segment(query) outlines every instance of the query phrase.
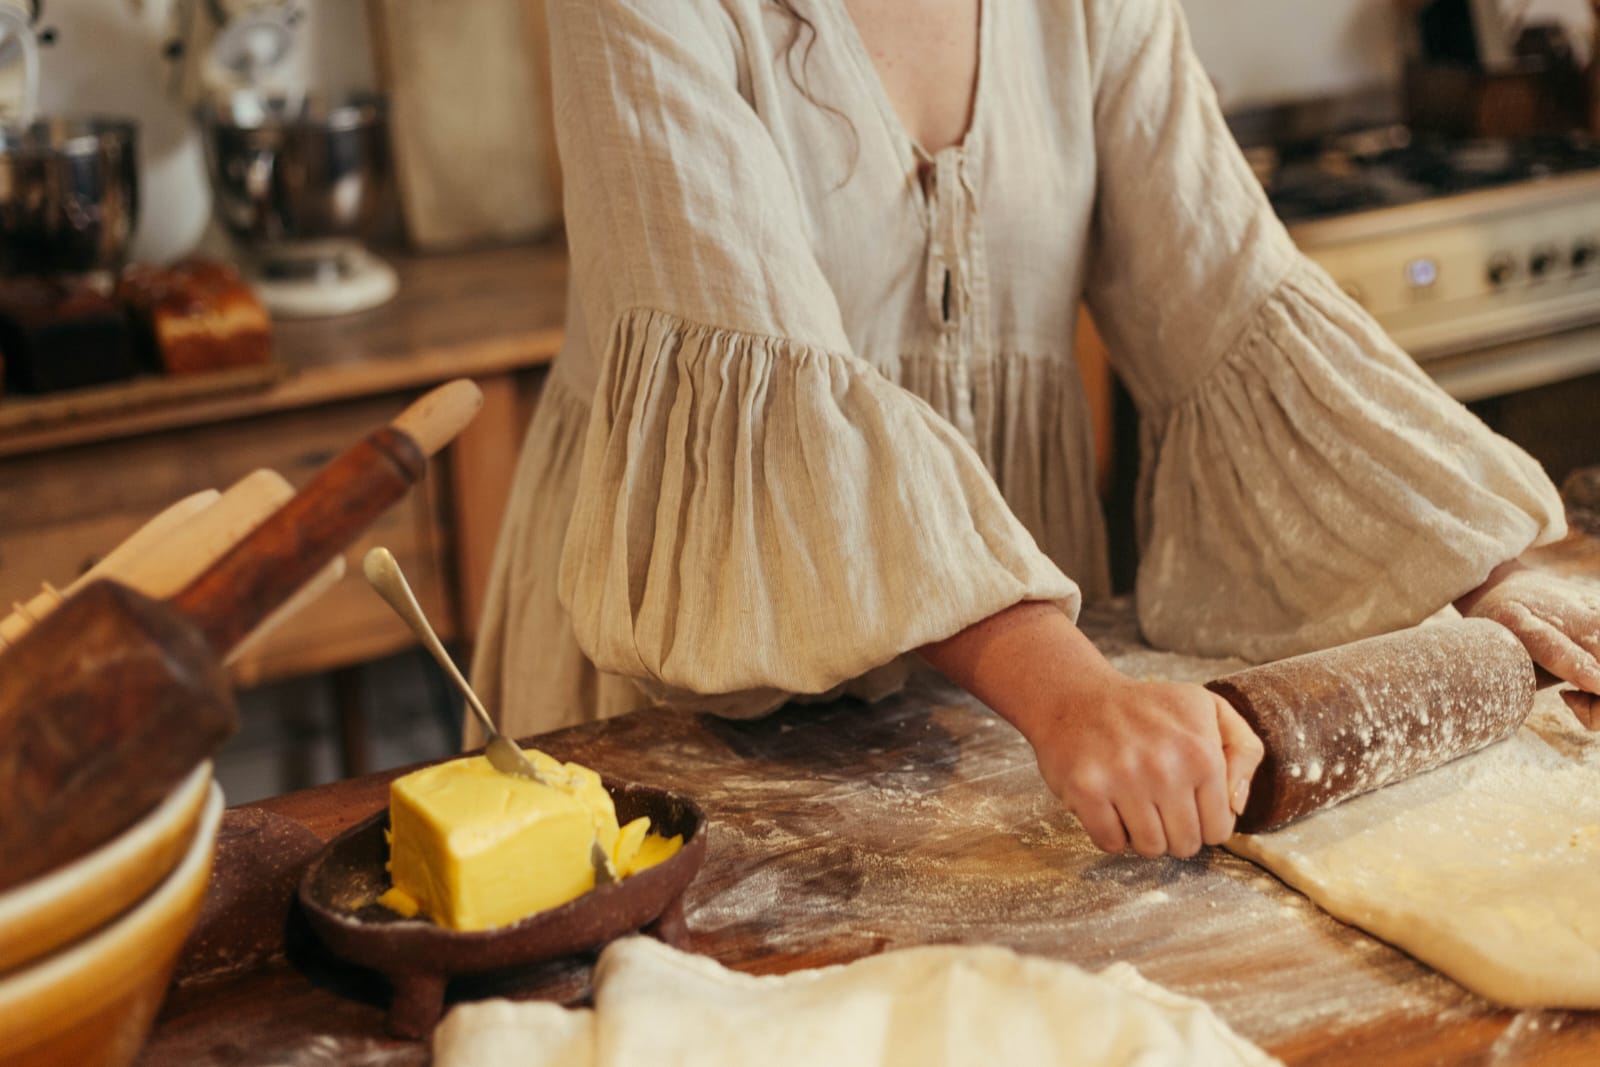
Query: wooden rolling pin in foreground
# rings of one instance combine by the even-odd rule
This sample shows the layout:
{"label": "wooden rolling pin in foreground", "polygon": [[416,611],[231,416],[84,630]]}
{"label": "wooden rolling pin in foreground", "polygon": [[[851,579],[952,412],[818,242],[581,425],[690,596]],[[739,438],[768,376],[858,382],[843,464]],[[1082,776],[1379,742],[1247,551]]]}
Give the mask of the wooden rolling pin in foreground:
{"label": "wooden rolling pin in foreground", "polygon": [[[63,602],[95,580],[107,578],[157,599],[171,598],[295,495],[294,487],[277,471],[257,468],[221,492],[212,488],[186,496],[152,517],[63,591],[41,582],[41,591],[0,618],[0,654]],[[229,652],[229,664],[288,618],[332,587],[345,574],[344,558],[336,555],[322,570]]]}
{"label": "wooden rolling pin in foreground", "polygon": [[423,396],[396,419],[332,460],[304,488],[179,593],[167,600],[154,599],[110,580],[95,581],[75,593],[0,656],[0,857],[0,889],[28,880],[102,844],[145,814],[198,762],[208,757],[237,729],[237,713],[222,663],[229,651],[354,540],[423,475],[427,459],[455,437],[477,413],[483,397],[474,383],[458,379]]}
{"label": "wooden rolling pin in foreground", "polygon": [[1522,643],[1505,627],[1484,619],[1470,618],[1427,625],[1247,669],[1212,681],[1206,686],[1229,701],[1263,741],[1265,756],[1252,781],[1248,802],[1235,827],[1243,833],[1265,832],[1307,814],[1433,768],[1514,733],[1531,709],[1536,690],[1536,670]]}

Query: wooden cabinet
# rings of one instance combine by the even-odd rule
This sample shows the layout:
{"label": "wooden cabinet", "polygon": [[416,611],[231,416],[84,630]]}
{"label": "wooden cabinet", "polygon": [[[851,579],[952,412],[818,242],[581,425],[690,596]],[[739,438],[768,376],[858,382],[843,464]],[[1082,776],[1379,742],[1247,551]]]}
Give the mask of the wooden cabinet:
{"label": "wooden cabinet", "polygon": [[184,386],[182,396],[164,398],[147,383],[86,393],[63,412],[61,398],[0,400],[0,604],[25,601],[45,582],[64,588],[153,515],[194,491],[226,488],[255,469],[269,467],[299,487],[330,458],[388,421],[428,388],[457,376],[475,379],[485,391],[485,407],[471,427],[432,462],[425,480],[385,514],[347,554],[349,573],[332,589],[234,662],[233,675],[240,685],[352,666],[414,645],[410,632],[359,576],[360,557],[374,543],[393,550],[441,637],[469,639],[475,627],[494,543],[526,421],[560,339],[565,295],[565,261],[558,242],[479,253],[398,261],[402,291],[392,304],[361,315],[278,324],[274,339],[283,377],[211,396]]}
{"label": "wooden cabinet", "polygon": [[[298,488],[330,458],[388,420],[397,411],[394,399],[382,397],[53,450],[0,462],[0,514],[9,517],[0,532],[0,602],[22,601],[36,592],[42,579],[61,589],[90,568],[103,554],[172,502],[207,488],[224,489],[257,468],[274,469]],[[403,623],[351,573],[295,619],[235,661],[233,675],[243,686],[284,675],[329,669],[406,647],[408,636]],[[389,546],[412,579],[421,605],[446,631],[454,631],[458,605],[448,582],[448,517],[436,460],[427,480],[381,518],[349,556],[354,562],[369,543]]]}

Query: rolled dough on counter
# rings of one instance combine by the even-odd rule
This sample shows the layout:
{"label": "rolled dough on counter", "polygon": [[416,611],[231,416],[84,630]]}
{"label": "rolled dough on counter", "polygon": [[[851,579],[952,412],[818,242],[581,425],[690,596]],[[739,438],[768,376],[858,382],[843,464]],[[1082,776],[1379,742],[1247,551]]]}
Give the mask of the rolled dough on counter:
{"label": "rolled dough on counter", "polygon": [[1236,835],[1225,847],[1269,870],[1334,916],[1400,948],[1491,1001],[1514,1007],[1600,1009],[1600,739],[1584,730],[1553,689],[1540,693],[1526,725],[1510,738],[1419,777],[1387,787],[1263,835]]}

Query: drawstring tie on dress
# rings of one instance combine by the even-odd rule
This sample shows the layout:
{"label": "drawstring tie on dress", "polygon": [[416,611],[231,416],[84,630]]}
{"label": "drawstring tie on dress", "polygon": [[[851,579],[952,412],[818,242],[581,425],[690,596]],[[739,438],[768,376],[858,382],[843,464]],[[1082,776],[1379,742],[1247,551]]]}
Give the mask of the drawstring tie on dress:
{"label": "drawstring tie on dress", "polygon": [[929,238],[925,285],[926,310],[931,323],[943,333],[959,329],[968,298],[963,249],[969,228],[973,200],[961,171],[961,153],[955,149],[945,149],[932,158],[933,169],[925,186],[929,223]]}

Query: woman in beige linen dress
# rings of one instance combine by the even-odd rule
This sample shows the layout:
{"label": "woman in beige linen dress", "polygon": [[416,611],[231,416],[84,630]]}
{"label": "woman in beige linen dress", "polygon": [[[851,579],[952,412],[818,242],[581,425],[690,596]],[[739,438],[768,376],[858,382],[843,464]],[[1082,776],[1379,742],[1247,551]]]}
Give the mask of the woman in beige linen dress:
{"label": "woman in beige linen dress", "polygon": [[1045,779],[1103,849],[1186,855],[1229,835],[1261,746],[1228,705],[1197,686],[1134,681],[1112,670],[1073,625],[1081,600],[1108,592],[1105,537],[1094,487],[1090,426],[1072,349],[1077,305],[1086,300],[1143,418],[1138,620],[1152,645],[1199,654],[1271,659],[1413,624],[1453,601],[1510,620],[1538,659],[1589,691],[1600,690],[1600,636],[1600,613],[1548,578],[1507,561],[1564,531],[1560,500],[1537,465],[1443,393],[1287,237],[1227,132],[1174,0],[550,0],[549,13],[573,281],[566,340],[531,424],[500,543],[473,675],[504,731],[516,736],[664,702],[734,716],[756,716],[795,696],[889,693],[924,659],[1016,724],[1036,750]]}

